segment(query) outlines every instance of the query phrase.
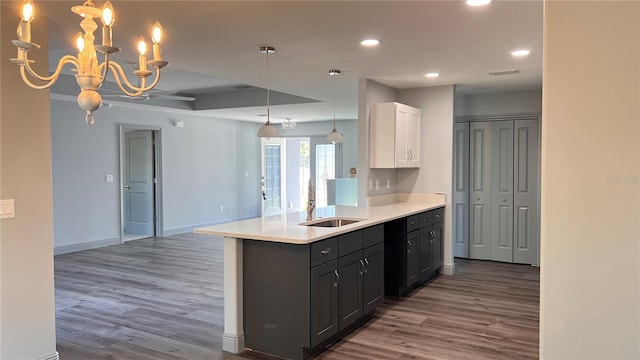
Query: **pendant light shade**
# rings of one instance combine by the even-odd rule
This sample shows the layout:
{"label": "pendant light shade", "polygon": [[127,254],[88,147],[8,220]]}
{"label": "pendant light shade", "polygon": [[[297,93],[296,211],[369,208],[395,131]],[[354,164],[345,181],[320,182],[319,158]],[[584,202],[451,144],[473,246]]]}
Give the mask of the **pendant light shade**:
{"label": "pendant light shade", "polygon": [[327,135],[326,139],[334,144],[343,142],[343,136],[336,129],[336,112],[335,107],[336,109],[335,92],[335,80],[336,76],[342,72],[339,70],[330,70],[329,73],[330,76],[333,76],[333,128],[331,132]]}
{"label": "pendant light shade", "polygon": [[268,138],[279,137],[279,133],[275,126],[274,127],[270,121],[270,99],[269,76],[269,54],[275,53],[275,48],[270,46],[264,46],[260,47],[260,51],[266,55],[267,73],[267,96],[266,100],[267,104],[267,120],[265,124],[258,130],[257,136],[263,138]]}

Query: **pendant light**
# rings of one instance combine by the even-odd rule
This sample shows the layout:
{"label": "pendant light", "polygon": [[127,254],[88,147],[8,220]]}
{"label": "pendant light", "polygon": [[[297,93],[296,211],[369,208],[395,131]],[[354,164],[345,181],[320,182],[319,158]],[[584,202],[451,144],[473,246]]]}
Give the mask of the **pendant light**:
{"label": "pendant light", "polygon": [[342,72],[339,70],[330,70],[329,73],[330,76],[333,76],[333,128],[331,132],[327,135],[326,139],[334,144],[343,142],[343,137],[336,129],[336,109],[335,111],[336,106],[335,93],[336,92],[335,87],[335,80],[336,76]]}
{"label": "pendant light", "polygon": [[275,126],[274,127],[270,121],[270,100],[269,77],[269,54],[275,53],[275,48],[270,46],[264,46],[260,47],[260,51],[266,55],[267,71],[267,95],[266,99],[267,103],[267,120],[265,124],[260,128],[257,134],[258,137],[266,138],[267,139],[275,137],[279,137],[279,133]]}

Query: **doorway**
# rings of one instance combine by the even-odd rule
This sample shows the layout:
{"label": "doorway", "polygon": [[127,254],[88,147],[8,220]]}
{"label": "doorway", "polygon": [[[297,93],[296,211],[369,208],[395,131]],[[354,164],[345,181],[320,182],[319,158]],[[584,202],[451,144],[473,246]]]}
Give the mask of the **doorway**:
{"label": "doorway", "polygon": [[130,125],[120,125],[120,155],[121,239],[122,243],[128,241],[157,236],[162,236],[161,215],[161,171],[160,166],[161,132],[159,128]]}
{"label": "doorway", "polygon": [[468,122],[456,122],[454,138],[454,191],[453,228],[454,256],[466,258],[539,265],[540,231],[540,151],[539,122],[537,116],[524,116],[515,118],[475,119]]}
{"label": "doorway", "polygon": [[290,211],[301,211],[306,209],[308,197],[308,188],[309,180],[312,179],[316,198],[316,207],[324,207],[331,203],[330,199],[328,181],[341,176],[341,145],[329,142],[323,137],[301,137],[262,139],[261,154],[262,163],[261,170],[261,185],[263,202],[262,215],[269,215],[278,214]]}

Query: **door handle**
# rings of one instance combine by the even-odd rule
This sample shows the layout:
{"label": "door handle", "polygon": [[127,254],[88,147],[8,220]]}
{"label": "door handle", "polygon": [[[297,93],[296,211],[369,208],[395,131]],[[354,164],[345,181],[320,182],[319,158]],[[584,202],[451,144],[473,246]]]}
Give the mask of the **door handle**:
{"label": "door handle", "polygon": [[480,197],[478,196],[476,196],[476,201],[480,201]]}
{"label": "door handle", "polygon": [[503,198],[503,200],[501,201],[506,202],[507,200],[507,198]]}
{"label": "door handle", "polygon": [[125,188],[123,189],[129,190],[130,188],[131,187],[127,185],[123,187]]}
{"label": "door handle", "polygon": [[262,191],[262,194],[263,200],[267,200],[266,196],[266,192],[264,191]]}

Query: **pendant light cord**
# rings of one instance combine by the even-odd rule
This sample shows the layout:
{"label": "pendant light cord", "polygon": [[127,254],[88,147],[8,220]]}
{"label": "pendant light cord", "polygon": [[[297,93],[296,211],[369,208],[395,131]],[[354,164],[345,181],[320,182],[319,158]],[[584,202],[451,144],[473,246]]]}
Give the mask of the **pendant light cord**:
{"label": "pendant light cord", "polygon": [[270,120],[270,87],[269,82],[270,78],[269,57],[269,47],[267,47],[266,49],[266,53],[267,73],[267,124],[271,125]]}
{"label": "pendant light cord", "polygon": [[336,79],[337,74],[334,74],[333,77],[333,118],[334,116],[333,123],[333,131],[336,131],[336,95],[335,97],[336,89],[335,85],[336,81],[335,77]]}

